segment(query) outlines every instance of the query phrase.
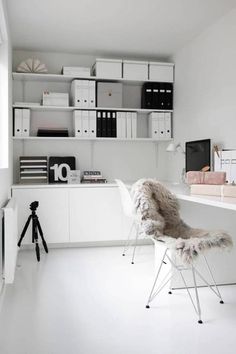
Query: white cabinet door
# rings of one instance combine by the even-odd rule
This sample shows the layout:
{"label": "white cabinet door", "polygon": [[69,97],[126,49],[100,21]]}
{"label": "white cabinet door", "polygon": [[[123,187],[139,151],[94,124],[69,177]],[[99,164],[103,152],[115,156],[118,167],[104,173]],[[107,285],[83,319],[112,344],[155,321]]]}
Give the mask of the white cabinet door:
{"label": "white cabinet door", "polygon": [[[69,211],[68,198],[68,189],[50,188],[43,189],[39,188],[26,188],[24,189],[13,189],[13,196],[16,200],[18,207],[18,231],[19,237],[31,211],[29,208],[30,203],[34,201],[39,201],[39,206],[37,210],[37,214],[47,243],[56,243],[69,242],[69,216],[68,209]],[[28,244],[32,242],[32,221],[24,238],[24,243]]]}
{"label": "white cabinet door", "polygon": [[123,230],[123,214],[121,206],[119,191],[117,187],[104,188],[98,187],[84,187],[86,188],[70,189],[70,242],[110,241],[115,240],[123,240],[125,237]]}

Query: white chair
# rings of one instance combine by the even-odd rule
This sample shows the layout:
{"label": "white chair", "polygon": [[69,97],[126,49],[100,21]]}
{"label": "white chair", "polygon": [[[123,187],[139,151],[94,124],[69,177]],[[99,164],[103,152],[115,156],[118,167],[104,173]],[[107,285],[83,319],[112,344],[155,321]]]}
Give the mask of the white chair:
{"label": "white chair", "polygon": [[[161,248],[160,264],[146,305],[147,309],[156,296],[171,280],[176,273],[179,273],[183,283],[184,289],[185,287],[198,317],[198,322],[202,324],[201,310],[196,279],[197,276],[208,286],[219,299],[221,304],[223,304],[222,298],[205,255],[206,251],[212,248],[217,249],[230,249],[232,246],[232,238],[227,232],[220,230],[209,230],[193,228],[188,225],[181,219],[179,211],[179,205],[176,197],[163,185],[156,180],[150,179],[137,181],[133,188],[133,199],[141,218],[140,225],[140,230],[155,242],[155,251],[157,255],[157,248]],[[195,261],[198,257],[203,257],[206,269],[211,279],[209,283],[199,271]],[[183,274],[186,270],[191,271],[195,299],[191,292]],[[160,274],[165,264],[166,275],[160,280]],[[169,294],[172,289],[170,288]]]}
{"label": "white chair", "polygon": [[[129,248],[132,244],[134,245],[131,264],[134,264],[135,253],[139,234],[139,225],[137,216],[134,210],[134,207],[130,193],[126,186],[121,180],[117,179],[115,179],[116,184],[117,183],[120,194],[121,200],[122,205],[124,214],[132,221],[131,227],[126,241],[125,242],[123,251],[122,255],[125,256],[126,253]],[[136,232],[136,235],[134,240],[131,239],[132,232],[134,228]]]}
{"label": "white chair", "polygon": [[[196,313],[198,317],[198,323],[202,324],[201,312],[201,308],[199,299],[198,288],[196,280],[196,275],[206,284],[219,299],[220,304],[223,304],[224,302],[221,295],[208,262],[206,256],[203,254],[201,255],[203,258],[210,277],[212,281],[213,285],[211,285],[199,271],[193,261],[188,264],[184,264],[178,260],[176,262],[175,252],[173,251],[176,240],[174,238],[172,246],[168,241],[167,243],[164,241],[165,237],[163,237],[163,240],[159,240],[153,239],[155,246],[159,248],[159,252],[162,244],[162,257],[160,258],[160,262],[148,300],[145,308],[150,308],[150,304],[166,285],[171,282],[172,278],[179,272],[183,283],[183,287],[186,289],[192,304]],[[188,286],[183,274],[185,270],[190,270],[192,273],[194,288],[195,297],[195,301],[190,291],[190,287]],[[170,265],[168,270],[160,281],[158,285],[157,284],[163,267],[168,261]],[[169,294],[172,294],[172,288],[169,284]]]}

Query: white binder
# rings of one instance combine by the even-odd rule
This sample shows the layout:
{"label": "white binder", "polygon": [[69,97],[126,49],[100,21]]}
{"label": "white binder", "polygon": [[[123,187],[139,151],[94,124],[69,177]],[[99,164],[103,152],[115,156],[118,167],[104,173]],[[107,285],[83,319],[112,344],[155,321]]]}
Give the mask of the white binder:
{"label": "white binder", "polygon": [[96,136],[96,111],[89,111],[89,136],[95,138]]}
{"label": "white binder", "polygon": [[22,136],[29,136],[30,134],[29,135],[30,129],[30,109],[22,109]]}
{"label": "white binder", "polygon": [[85,111],[87,110],[83,111],[82,112],[82,122],[83,134],[83,138],[89,137],[89,111]]}
{"label": "white binder", "polygon": [[71,86],[71,95],[72,105],[78,107],[82,108],[83,106],[83,80],[73,80]]}
{"label": "white binder", "polygon": [[165,137],[166,139],[170,139],[171,137],[171,114],[170,112],[166,112],[165,115]]}
{"label": "white binder", "polygon": [[95,81],[89,81],[89,107],[95,107]]}
{"label": "white binder", "polygon": [[158,113],[156,112],[151,112],[153,113],[149,114],[149,138],[158,140],[159,138],[159,128]]}
{"label": "white binder", "polygon": [[73,112],[74,125],[74,129],[75,137],[82,137],[83,132],[82,129],[82,111],[78,111],[78,110]]}
{"label": "white binder", "polygon": [[126,112],[126,135],[127,139],[131,139],[132,135],[132,112]]}
{"label": "white binder", "polygon": [[14,136],[18,137],[21,136],[22,136],[22,126],[23,122],[22,113],[22,109],[20,109],[16,108],[14,111]]}
{"label": "white binder", "polygon": [[117,112],[117,138],[124,139],[126,138],[126,112]]}
{"label": "white binder", "polygon": [[131,121],[131,135],[133,139],[137,138],[137,112],[132,112]]}
{"label": "white binder", "polygon": [[157,114],[158,118],[158,122],[159,134],[159,138],[160,140],[164,140],[166,139],[165,128],[165,113],[162,113],[158,112]]}
{"label": "white binder", "polygon": [[87,80],[81,80],[82,82],[82,107],[84,108],[88,108],[89,106],[89,81]]}

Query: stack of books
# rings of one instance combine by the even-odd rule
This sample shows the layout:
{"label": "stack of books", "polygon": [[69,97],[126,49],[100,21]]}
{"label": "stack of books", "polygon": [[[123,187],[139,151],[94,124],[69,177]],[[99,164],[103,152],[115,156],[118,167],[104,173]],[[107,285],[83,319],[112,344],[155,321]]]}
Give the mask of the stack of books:
{"label": "stack of books", "polygon": [[47,157],[45,156],[24,156],[20,157],[20,183],[47,183],[48,181],[48,170]]}
{"label": "stack of books", "polygon": [[81,181],[81,183],[107,183],[107,180],[102,176],[101,171],[84,171],[83,173],[83,177]]}

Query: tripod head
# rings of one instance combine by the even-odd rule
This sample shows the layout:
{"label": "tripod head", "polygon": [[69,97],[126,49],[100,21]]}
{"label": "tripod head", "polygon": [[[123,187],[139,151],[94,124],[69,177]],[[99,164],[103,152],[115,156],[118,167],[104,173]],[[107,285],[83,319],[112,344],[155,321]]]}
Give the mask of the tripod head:
{"label": "tripod head", "polygon": [[35,201],[30,204],[30,209],[35,212],[39,205],[39,202],[37,201]]}

